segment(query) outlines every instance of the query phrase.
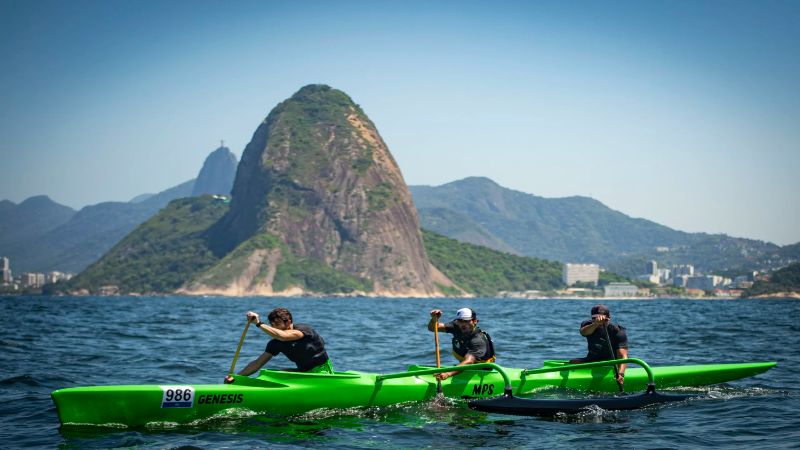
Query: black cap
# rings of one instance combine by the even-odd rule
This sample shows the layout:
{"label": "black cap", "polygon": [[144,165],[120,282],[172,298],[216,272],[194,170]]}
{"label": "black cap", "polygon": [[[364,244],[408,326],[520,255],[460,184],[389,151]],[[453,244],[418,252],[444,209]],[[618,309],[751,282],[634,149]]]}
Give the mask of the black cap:
{"label": "black cap", "polygon": [[610,316],[610,312],[607,306],[600,304],[593,306],[591,310],[591,315],[603,315]]}

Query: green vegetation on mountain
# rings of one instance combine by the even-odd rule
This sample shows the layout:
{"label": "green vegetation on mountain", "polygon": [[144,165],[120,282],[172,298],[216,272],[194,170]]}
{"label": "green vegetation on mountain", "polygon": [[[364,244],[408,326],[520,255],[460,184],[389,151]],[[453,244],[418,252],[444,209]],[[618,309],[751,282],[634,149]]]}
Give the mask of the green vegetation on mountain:
{"label": "green vegetation on mountain", "polygon": [[794,244],[788,245],[781,247],[779,254],[780,254],[781,258],[787,258],[796,261],[800,260],[800,242]]}
{"label": "green vegetation on mountain", "polygon": [[[347,119],[349,115],[354,114],[364,123],[371,124],[365,113],[343,92],[325,85],[310,85],[301,89],[290,98],[276,106],[270,113],[266,121],[271,133],[279,139],[274,145],[292,149],[292,156],[289,160],[289,167],[281,172],[282,176],[290,180],[308,180],[333,167],[335,158],[343,156],[329,150],[332,148],[348,148],[352,138],[350,134],[343,132],[337,133],[333,130],[350,130],[353,126]],[[365,142],[349,155],[350,167],[362,176],[372,166],[374,147],[370,142]],[[276,161],[270,159],[268,166]]]}
{"label": "green vegetation on mountain", "polygon": [[743,296],[748,297],[753,297],[761,295],[777,294],[782,293],[800,293],[800,263],[795,263],[772,273],[768,281],[760,280],[755,282],[752,287],[744,292]]}
{"label": "green vegetation on mountain", "polygon": [[626,277],[613,272],[605,271],[601,271],[599,275],[598,286],[604,286],[615,281],[616,283],[623,282],[629,283],[633,282]]}
{"label": "green vegetation on mountain", "polygon": [[109,251],[106,255],[64,286],[65,290],[87,289],[93,292],[102,286],[115,285],[124,293],[171,292],[179,287],[194,274],[214,264],[218,259],[208,248],[207,231],[210,226],[221,218],[228,209],[227,205],[208,196],[175,200],[155,216],[139,226]]}
{"label": "green vegetation on mountain", "polygon": [[469,293],[481,296],[492,296],[501,291],[553,290],[565,287],[561,280],[562,268],[561,263],[513,255],[471,244],[460,242],[424,229],[422,231],[427,253],[432,263],[460,287]]}

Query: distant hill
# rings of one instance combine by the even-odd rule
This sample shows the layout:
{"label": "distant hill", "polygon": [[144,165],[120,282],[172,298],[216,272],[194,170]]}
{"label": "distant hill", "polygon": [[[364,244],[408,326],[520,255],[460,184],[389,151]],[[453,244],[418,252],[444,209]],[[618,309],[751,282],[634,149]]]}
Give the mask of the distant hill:
{"label": "distant hill", "polygon": [[0,201],[0,255],[9,256],[15,253],[19,244],[46,233],[69,221],[77,213],[73,209],[55,202],[46,196],[42,195],[29,198],[17,205],[7,200]]}
{"label": "distant hill", "polygon": [[152,196],[140,203],[118,202],[105,202],[85,207],[76,213],[66,222],[40,235],[21,241],[9,251],[14,272],[46,272],[55,270],[76,273],[95,261],[138,225],[151,217],[171,200],[189,195],[194,181],[191,180]]}
{"label": "distant hill", "polygon": [[778,267],[800,259],[800,250],[794,246],[781,247],[761,241],[700,233],[688,233],[677,231],[648,220],[633,218],[609,208],[597,200],[585,197],[545,198],[505,188],[487,178],[473,177],[438,186],[409,186],[419,212],[422,227],[458,239],[517,254],[565,262],[584,262],[599,263],[620,274],[632,277],[644,272],[644,262],[653,259],[664,265],[692,263],[701,271],[753,270],[765,267]]}
{"label": "distant hill", "polygon": [[565,287],[561,279],[562,271],[561,263],[508,254],[477,245],[467,244],[423,229],[423,234],[426,250],[433,264],[466,292],[480,296],[492,296],[502,291],[522,291],[533,290],[548,291]]}
{"label": "distant hill", "polygon": [[769,281],[760,280],[755,282],[753,286],[742,295],[748,297],[771,296],[789,296],[800,297],[800,262],[776,271],[770,275]]}
{"label": "distant hill", "polygon": [[210,226],[221,218],[228,209],[228,205],[209,196],[177,199],[138,227],[115,245],[101,258],[66,285],[64,289],[85,289],[93,291],[104,285],[116,285],[125,293],[162,293],[175,291],[190,277],[220,260],[209,249],[207,232]]}
{"label": "distant hill", "polygon": [[[2,215],[3,208],[8,209],[7,201],[0,203],[0,229],[9,230],[9,242],[5,241],[6,232],[0,236],[0,254],[10,257],[13,273],[58,271],[77,273],[96,261],[138,225],[150,218],[174,199],[190,197],[195,189],[195,178],[155,194],[143,194],[128,202],[106,202],[84,207],[78,212],[50,201],[51,205],[37,197],[27,200],[21,206],[29,201],[38,206],[35,210],[26,205],[27,210],[33,211],[24,216],[17,214],[20,218],[8,220]],[[225,190],[227,180],[232,180],[236,167],[223,152],[215,151],[224,158],[215,158],[205,163],[201,172],[205,171],[208,186],[215,186],[211,177],[215,174],[223,178],[223,182],[216,185],[218,189]],[[225,159],[223,163],[217,164],[218,159]]]}
{"label": "distant hill", "polygon": [[199,174],[194,184],[191,196],[198,196],[206,194],[215,194],[230,195],[237,169],[238,162],[235,155],[226,147],[220,147],[215,150],[207,157]]}

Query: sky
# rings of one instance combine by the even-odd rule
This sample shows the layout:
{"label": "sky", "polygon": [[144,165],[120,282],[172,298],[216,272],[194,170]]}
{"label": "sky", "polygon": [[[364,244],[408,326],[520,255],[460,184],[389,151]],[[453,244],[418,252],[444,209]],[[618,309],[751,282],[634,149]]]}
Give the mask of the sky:
{"label": "sky", "polygon": [[629,216],[645,218],[681,231],[720,233],[786,245],[800,240],[800,1],[492,1],[247,2],[205,1],[83,1],[0,0],[0,198],[18,202],[41,193],[74,209],[105,201],[126,201],[140,194],[157,192],[196,177],[205,157],[223,141],[238,157],[269,110],[307,84],[324,83],[347,93],[375,123],[410,185],[439,185],[470,176],[486,176],[505,187],[545,197],[589,196]]}

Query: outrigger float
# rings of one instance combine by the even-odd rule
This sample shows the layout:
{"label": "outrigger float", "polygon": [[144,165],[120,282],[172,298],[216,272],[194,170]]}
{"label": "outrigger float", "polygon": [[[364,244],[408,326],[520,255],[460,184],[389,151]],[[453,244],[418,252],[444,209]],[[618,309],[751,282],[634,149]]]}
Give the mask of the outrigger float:
{"label": "outrigger float", "polygon": [[[351,371],[324,374],[263,370],[258,377],[234,376],[233,384],[92,386],[60,389],[51,393],[61,423],[65,425],[140,426],[153,423],[191,424],[208,418],[229,416],[234,409],[258,414],[295,415],[322,408],[331,409],[384,406],[407,402],[432,400],[437,393],[436,373],[458,370],[462,372],[442,382],[442,392],[447,398],[468,399],[470,407],[484,411],[509,414],[542,415],[574,411],[592,404],[608,409],[630,409],[667,401],[682,400],[686,396],[666,396],[655,393],[655,388],[703,386],[726,382],[756,375],[776,366],[776,362],[650,367],[638,358],[569,365],[564,361],[545,361],[543,368],[533,369],[504,368],[494,363],[483,363],[468,366],[432,368],[423,366],[411,366],[404,373],[380,374]],[[544,400],[520,398],[547,388],[562,388],[591,393],[612,393],[618,390],[611,366],[622,363],[637,364],[642,368],[628,368],[625,378],[625,389],[629,391],[647,390],[646,394],[570,400]]]}

